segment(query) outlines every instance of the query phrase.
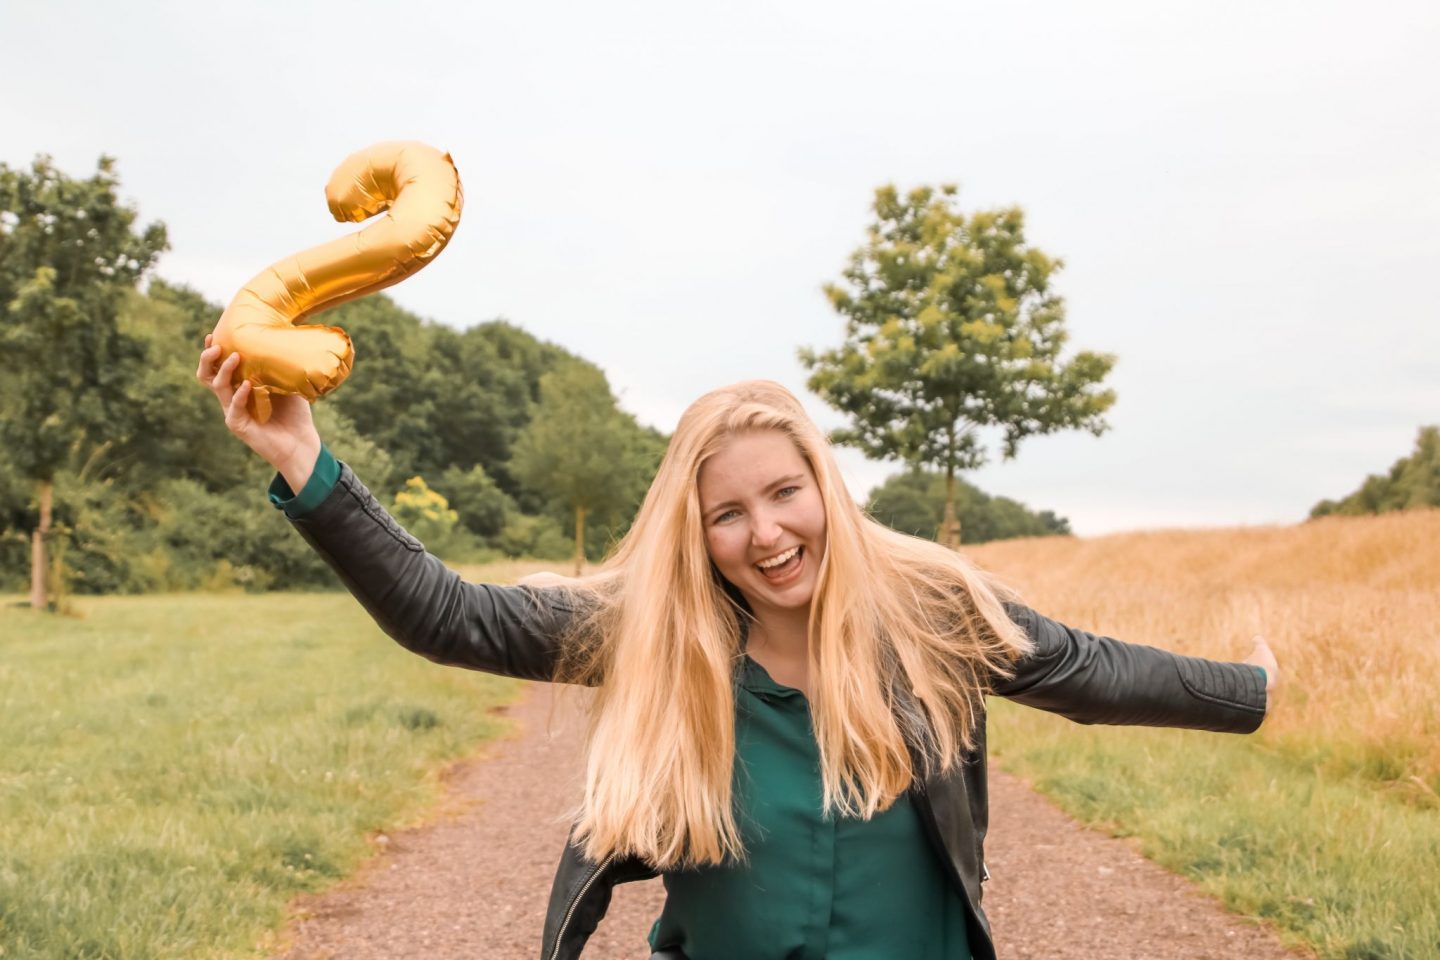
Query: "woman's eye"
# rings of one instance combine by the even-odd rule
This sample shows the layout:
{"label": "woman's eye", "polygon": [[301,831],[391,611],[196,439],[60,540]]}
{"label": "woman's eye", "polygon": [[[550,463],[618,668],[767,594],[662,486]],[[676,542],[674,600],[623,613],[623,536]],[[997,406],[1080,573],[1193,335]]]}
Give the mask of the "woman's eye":
{"label": "woman's eye", "polygon": [[782,489],[776,494],[782,496],[791,495],[799,490],[799,486],[789,486]]}
{"label": "woman's eye", "polygon": [[723,522],[733,514],[737,512],[733,510],[730,510],[719,516],[715,518],[715,522],[718,523]]}

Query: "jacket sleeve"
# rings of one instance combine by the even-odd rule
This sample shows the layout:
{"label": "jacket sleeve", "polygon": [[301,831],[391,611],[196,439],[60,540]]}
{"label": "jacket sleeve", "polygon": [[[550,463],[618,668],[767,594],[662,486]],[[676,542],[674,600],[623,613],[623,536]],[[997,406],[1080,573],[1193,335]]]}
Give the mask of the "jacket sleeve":
{"label": "jacket sleeve", "polygon": [[1017,702],[1059,714],[1079,723],[1165,726],[1248,734],[1259,727],[1267,710],[1266,684],[1260,672],[1246,664],[1220,662],[1179,655],[1147,646],[1131,644],[1068,627],[1019,604],[1007,603],[1005,607],[1012,620],[1025,628],[1035,647],[1032,652],[1014,663],[1014,678],[995,678],[992,691]]}
{"label": "jacket sleeve", "polygon": [[435,662],[532,680],[551,680],[560,650],[561,634],[575,612],[564,593],[556,589],[468,583],[431,554],[388,513],[346,464],[341,463],[338,479],[320,504],[289,520],[309,545],[322,557],[385,633],[408,649]]}

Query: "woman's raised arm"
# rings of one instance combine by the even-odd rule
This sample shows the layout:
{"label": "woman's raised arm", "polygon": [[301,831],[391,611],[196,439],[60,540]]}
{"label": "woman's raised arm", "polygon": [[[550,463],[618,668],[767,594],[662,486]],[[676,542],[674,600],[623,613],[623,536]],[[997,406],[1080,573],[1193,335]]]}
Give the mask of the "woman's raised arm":
{"label": "woman's raised arm", "polygon": [[505,586],[469,583],[430,553],[389,514],[347,465],[342,463],[334,487],[317,506],[290,521],[303,538],[315,549],[386,633],[402,645],[434,662],[533,680],[551,681],[561,650],[561,638],[574,613],[566,593],[555,587]]}
{"label": "woman's raised arm", "polygon": [[[574,614],[566,594],[557,588],[468,584],[396,522],[347,465],[334,461],[315,430],[308,401],[297,395],[273,395],[271,417],[265,425],[253,421],[247,410],[248,383],[233,384],[238,354],[223,359],[208,339],[195,376],[217,396],[231,432],[278,470],[288,488],[272,484],[272,501],[287,504],[286,515],[304,539],[316,550],[382,629],[403,646],[435,662],[534,680],[552,680],[563,632]],[[303,513],[293,508],[296,498],[303,502]]]}

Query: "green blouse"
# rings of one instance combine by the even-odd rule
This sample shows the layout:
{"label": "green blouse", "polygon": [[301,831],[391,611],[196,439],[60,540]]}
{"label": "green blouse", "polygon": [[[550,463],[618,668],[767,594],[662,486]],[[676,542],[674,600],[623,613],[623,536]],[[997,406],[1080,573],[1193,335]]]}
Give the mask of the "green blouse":
{"label": "green blouse", "polygon": [[663,876],[668,898],[649,938],[652,949],[679,946],[690,960],[748,957],[793,960],[970,960],[964,905],[947,879],[907,794],[868,821],[822,817],[819,760],[807,699],[801,691],[778,684],[748,655],[742,662],[736,693],[736,744],[735,787],[748,863],[674,871]]}

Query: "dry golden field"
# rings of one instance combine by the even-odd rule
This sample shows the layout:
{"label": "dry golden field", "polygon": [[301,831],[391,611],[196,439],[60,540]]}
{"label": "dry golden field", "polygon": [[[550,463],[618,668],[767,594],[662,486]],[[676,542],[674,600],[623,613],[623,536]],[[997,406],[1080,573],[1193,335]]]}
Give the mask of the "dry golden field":
{"label": "dry golden field", "polygon": [[1308,756],[1330,772],[1375,779],[1425,807],[1440,801],[1440,596],[1440,509],[1355,518],[1332,517],[1297,525],[1139,532],[1090,539],[1038,538],[993,543],[967,549],[970,557],[1020,591],[1032,607],[1067,624],[1121,639],[1215,659],[1240,660],[1248,655],[1254,633],[1266,635],[1281,665],[1282,683],[1259,737],[1288,754]]}

